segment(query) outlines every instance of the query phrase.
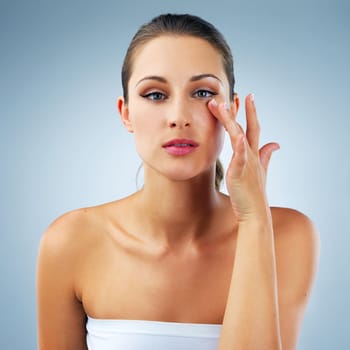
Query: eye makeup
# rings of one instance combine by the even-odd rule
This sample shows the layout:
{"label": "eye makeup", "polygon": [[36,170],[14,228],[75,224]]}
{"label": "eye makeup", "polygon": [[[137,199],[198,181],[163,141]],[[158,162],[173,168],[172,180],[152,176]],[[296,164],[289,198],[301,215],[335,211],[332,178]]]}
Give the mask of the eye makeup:
{"label": "eye makeup", "polygon": [[168,97],[165,94],[159,91],[151,91],[144,94],[140,94],[141,97],[154,101],[159,101],[164,100]]}
{"label": "eye makeup", "polygon": [[188,96],[195,99],[204,100],[210,99],[217,95],[222,94],[224,87],[220,79],[211,74],[201,74],[192,76],[183,86],[180,92],[178,88],[173,87],[171,82],[160,76],[153,75],[147,76],[138,81],[136,91],[139,96],[148,100],[161,102],[168,99],[174,95],[174,93],[180,93],[184,96]]}
{"label": "eye makeup", "polygon": [[197,97],[203,99],[212,98],[212,97],[217,95],[218,94],[210,89],[202,88],[201,89],[197,89],[192,95],[193,97]]}

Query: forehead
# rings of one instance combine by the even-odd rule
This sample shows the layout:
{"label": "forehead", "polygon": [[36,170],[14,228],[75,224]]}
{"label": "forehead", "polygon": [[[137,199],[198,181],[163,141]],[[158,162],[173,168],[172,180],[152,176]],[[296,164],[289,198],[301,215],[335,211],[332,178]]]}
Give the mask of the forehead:
{"label": "forehead", "polygon": [[145,75],[152,74],[178,77],[184,75],[190,75],[206,73],[218,74],[224,80],[225,75],[222,57],[218,50],[205,40],[199,38],[188,36],[171,36],[165,35],[153,39],[140,47],[134,54],[133,61],[133,71],[130,80],[139,78]]}

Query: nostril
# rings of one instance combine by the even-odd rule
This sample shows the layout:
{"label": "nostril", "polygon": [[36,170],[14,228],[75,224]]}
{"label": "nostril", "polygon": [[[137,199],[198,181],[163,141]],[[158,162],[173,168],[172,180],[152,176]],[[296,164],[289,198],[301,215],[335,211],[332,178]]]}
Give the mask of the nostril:
{"label": "nostril", "polygon": [[173,122],[169,122],[169,124],[168,124],[170,128],[181,127],[188,127],[192,124],[191,123],[187,121],[182,122],[178,122],[174,121]]}

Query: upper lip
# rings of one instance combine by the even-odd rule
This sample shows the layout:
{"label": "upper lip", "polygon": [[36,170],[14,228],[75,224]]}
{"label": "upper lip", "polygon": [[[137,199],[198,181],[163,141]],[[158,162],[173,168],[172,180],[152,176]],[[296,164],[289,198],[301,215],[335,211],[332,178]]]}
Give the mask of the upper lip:
{"label": "upper lip", "polygon": [[174,146],[172,145],[181,144],[188,144],[189,146],[196,147],[198,146],[198,143],[193,140],[184,138],[176,138],[178,139],[173,139],[169,141],[164,144],[163,143],[163,147]]}

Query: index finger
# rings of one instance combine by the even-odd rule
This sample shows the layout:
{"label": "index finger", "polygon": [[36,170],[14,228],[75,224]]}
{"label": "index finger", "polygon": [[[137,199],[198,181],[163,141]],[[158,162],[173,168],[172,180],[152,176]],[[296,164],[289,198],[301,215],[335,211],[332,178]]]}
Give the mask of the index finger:
{"label": "index finger", "polygon": [[211,99],[208,104],[208,108],[215,118],[219,120],[225,128],[229,135],[232,143],[235,144],[239,135],[242,133],[241,130],[236,123],[230,111],[230,107],[228,103],[224,102],[222,102],[218,103],[215,99]]}
{"label": "index finger", "polygon": [[254,101],[254,94],[251,94],[246,97],[245,102],[246,115],[247,127],[247,133],[246,131],[248,143],[255,152],[258,152],[259,146],[260,127],[259,122],[257,116],[256,109]]}

